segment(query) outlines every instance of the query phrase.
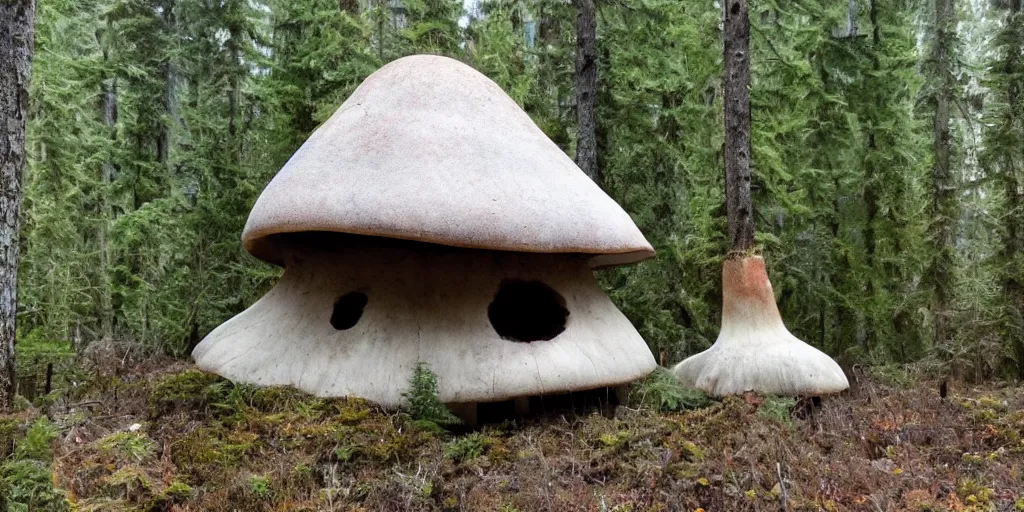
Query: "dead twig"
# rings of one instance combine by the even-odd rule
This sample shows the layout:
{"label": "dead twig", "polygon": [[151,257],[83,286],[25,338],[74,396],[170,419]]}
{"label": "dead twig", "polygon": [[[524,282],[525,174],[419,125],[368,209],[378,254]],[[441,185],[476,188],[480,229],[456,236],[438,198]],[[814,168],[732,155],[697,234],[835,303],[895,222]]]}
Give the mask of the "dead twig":
{"label": "dead twig", "polygon": [[780,499],[782,503],[782,508],[784,512],[789,512],[788,501],[788,494],[785,483],[781,473],[781,464],[777,462],[776,466],[778,479],[780,487]]}

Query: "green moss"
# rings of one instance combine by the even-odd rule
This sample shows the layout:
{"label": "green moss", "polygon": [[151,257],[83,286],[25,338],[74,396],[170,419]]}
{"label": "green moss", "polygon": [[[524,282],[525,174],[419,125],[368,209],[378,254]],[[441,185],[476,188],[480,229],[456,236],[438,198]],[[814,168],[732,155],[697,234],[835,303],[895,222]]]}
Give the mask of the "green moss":
{"label": "green moss", "polygon": [[369,403],[364,400],[356,398],[333,399],[329,404],[329,408],[333,410],[333,416],[330,420],[346,424],[358,424],[369,418],[373,410]]}
{"label": "green moss", "polygon": [[271,485],[270,480],[267,476],[259,475],[254,475],[249,478],[248,486],[249,484],[249,491],[256,499],[261,500],[266,499],[271,494]]}
{"label": "green moss", "polygon": [[994,489],[982,483],[970,478],[966,478],[959,481],[957,485],[956,493],[964,503],[969,506],[975,506],[986,507],[991,504],[991,501],[995,494]]}
{"label": "green moss", "polygon": [[395,433],[389,436],[384,436],[379,442],[368,445],[361,451],[377,460],[383,462],[390,462],[401,459],[409,459],[414,457],[415,448],[422,444],[423,438],[417,435],[415,430],[412,432],[406,431],[406,433]]}
{"label": "green moss", "polygon": [[292,387],[274,386],[275,387],[252,388],[247,401],[248,405],[259,411],[266,413],[297,412],[308,421],[312,421],[320,417],[324,409],[324,401]]}
{"label": "green moss", "polygon": [[340,446],[334,450],[333,455],[335,460],[346,463],[355,460],[360,454],[362,450],[358,445],[349,443]]}
{"label": "green moss", "polygon": [[705,456],[704,451],[693,442],[684,440],[680,444],[681,452],[681,456],[684,457],[688,460],[695,461],[699,461],[703,460]]}
{"label": "green moss", "polygon": [[479,432],[474,432],[452,440],[446,445],[444,450],[445,456],[459,463],[471,460],[481,456],[487,452],[493,441]]}
{"label": "green moss", "polygon": [[13,448],[17,439],[21,437],[21,433],[24,428],[25,423],[21,418],[13,417],[2,417],[0,420],[0,460],[4,459],[13,453]]}
{"label": "green moss", "polygon": [[132,460],[136,462],[141,462],[154,456],[156,451],[156,443],[145,434],[141,432],[118,432],[109,435],[99,440],[98,445],[102,452],[119,460]]}
{"label": "green moss", "polygon": [[187,481],[194,484],[212,480],[222,481],[226,476],[226,472],[235,470],[245,457],[254,453],[258,445],[258,437],[255,433],[233,431],[220,427],[201,427],[172,444],[172,460],[182,474],[187,477]]}
{"label": "green moss", "polygon": [[983,466],[986,460],[981,456],[977,454],[971,453],[964,453],[961,457],[961,462],[964,466],[976,468]]}
{"label": "green moss", "polygon": [[71,507],[65,492],[54,485],[54,480],[48,464],[42,461],[27,459],[6,461],[0,468],[0,494],[9,511],[23,510],[37,512],[70,512]]}
{"label": "green moss", "polygon": [[764,400],[758,408],[758,414],[764,417],[774,420],[787,427],[792,427],[793,423],[791,414],[792,410],[796,403],[795,398],[769,395],[764,397]]}
{"label": "green moss", "polygon": [[136,503],[140,503],[150,498],[150,492],[154,483],[141,467],[133,464],[119,469],[102,480],[108,494],[112,497],[122,499]]}
{"label": "green moss", "polygon": [[49,463],[52,458],[51,446],[58,433],[56,428],[47,418],[43,417],[36,420],[26,432],[24,437],[16,443],[16,447],[14,451],[14,457],[17,459],[31,459]]}
{"label": "green moss", "polygon": [[7,429],[14,432],[15,448],[12,455],[0,467],[0,497],[8,510],[25,510],[43,512],[62,512],[71,510],[66,493],[55,486],[54,478],[50,470],[52,455],[51,445],[57,435],[57,429],[44,417],[37,420],[27,430],[22,438],[18,439],[17,428],[7,425]]}
{"label": "green moss", "polygon": [[600,435],[597,440],[599,445],[608,448],[617,448],[622,446],[629,440],[630,434],[628,430],[622,430],[614,433],[605,433]]}
{"label": "green moss", "polygon": [[983,396],[978,399],[978,404],[982,407],[988,408],[998,412],[1005,412],[1007,409],[1007,405],[1005,401],[989,396]]}
{"label": "green moss", "polygon": [[176,505],[183,504],[193,496],[195,490],[190,486],[175,479],[160,493],[153,497],[145,506],[145,510],[150,511],[156,511],[169,510],[172,505]]}
{"label": "green moss", "polygon": [[171,413],[177,410],[196,410],[205,412],[215,405],[224,406],[227,402],[233,386],[230,382],[216,375],[196,370],[190,370],[163,377],[153,385],[149,398],[149,407],[150,417],[155,418]]}
{"label": "green moss", "polygon": [[975,420],[980,423],[988,423],[995,422],[999,418],[999,414],[996,410],[989,408],[981,408],[976,410],[975,409],[973,416]]}
{"label": "green moss", "polygon": [[175,480],[163,491],[162,495],[175,502],[179,502],[183,501],[192,495],[194,491],[192,487],[182,482]]}

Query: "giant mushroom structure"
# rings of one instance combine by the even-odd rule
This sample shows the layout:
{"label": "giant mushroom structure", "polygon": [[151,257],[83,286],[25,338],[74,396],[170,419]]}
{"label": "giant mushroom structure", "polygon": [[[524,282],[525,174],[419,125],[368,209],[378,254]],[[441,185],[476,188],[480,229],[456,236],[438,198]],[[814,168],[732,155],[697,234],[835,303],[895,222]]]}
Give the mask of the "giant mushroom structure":
{"label": "giant mushroom structure", "polygon": [[242,236],[245,248],[256,257],[286,268],[280,282],[254,305],[212,331],[192,352],[199,367],[234,380],[261,385],[291,385],[319,396],[359,396],[393,408],[400,404],[414,366],[426,361],[438,378],[440,400],[450,404],[469,404],[617,386],[647,375],[657,365],[644,341],[596,283],[592,268],[632,263],[652,257],[655,252],[626,213],[574,164],[493,81],[458,61],[437,56],[412,56],[393,61],[367,78],[341,107],[302,145],[268,185],[252,209]]}

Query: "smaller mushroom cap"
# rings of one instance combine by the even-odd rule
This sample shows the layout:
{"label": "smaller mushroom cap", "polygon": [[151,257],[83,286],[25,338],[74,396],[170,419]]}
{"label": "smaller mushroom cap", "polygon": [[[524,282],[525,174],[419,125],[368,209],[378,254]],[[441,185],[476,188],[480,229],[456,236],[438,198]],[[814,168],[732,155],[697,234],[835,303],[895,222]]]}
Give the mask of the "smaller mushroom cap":
{"label": "smaller mushroom cap", "polygon": [[673,371],[684,385],[697,388],[716,396],[723,396],[751,391],[792,396],[815,396],[839,392],[849,387],[848,380],[839,365],[828,355],[793,336],[783,324],[765,268],[764,260],[759,256],[726,260],[723,265],[723,311],[720,335],[712,347],[679,363]]}
{"label": "smaller mushroom cap", "polygon": [[592,254],[591,267],[631,263],[652,257],[655,253],[628,214],[577,167],[497,84],[467,65],[447,57],[420,55],[395,60],[369,76],[334,114],[307,139],[264,190],[252,210],[242,236],[245,248],[256,257],[280,265],[285,260],[273,234],[324,231],[395,238],[468,248],[523,252]]}

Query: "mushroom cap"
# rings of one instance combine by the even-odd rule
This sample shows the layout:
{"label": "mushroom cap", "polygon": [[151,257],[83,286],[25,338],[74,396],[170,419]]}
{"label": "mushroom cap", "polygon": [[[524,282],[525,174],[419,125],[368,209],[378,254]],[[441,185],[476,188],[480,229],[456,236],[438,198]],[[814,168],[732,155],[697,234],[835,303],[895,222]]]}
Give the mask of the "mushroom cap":
{"label": "mushroom cap", "polygon": [[681,362],[672,370],[684,385],[697,388],[717,397],[751,391],[781,395],[802,396],[816,396],[843,391],[849,387],[848,380],[840,367],[831,357],[792,335],[782,322],[763,260],[759,255],[747,258],[726,260],[723,265],[723,312],[721,330],[718,338],[712,347]]}
{"label": "mushroom cap", "polygon": [[369,76],[325,123],[298,149],[261,194],[251,212],[242,236],[245,248],[256,257],[283,266],[283,251],[273,234],[324,231],[404,239],[467,248],[540,253],[580,253],[593,255],[591,267],[626,264],[653,257],[654,251],[627,213],[576,166],[498,85],[469,66],[447,57],[420,55],[395,60]]}

